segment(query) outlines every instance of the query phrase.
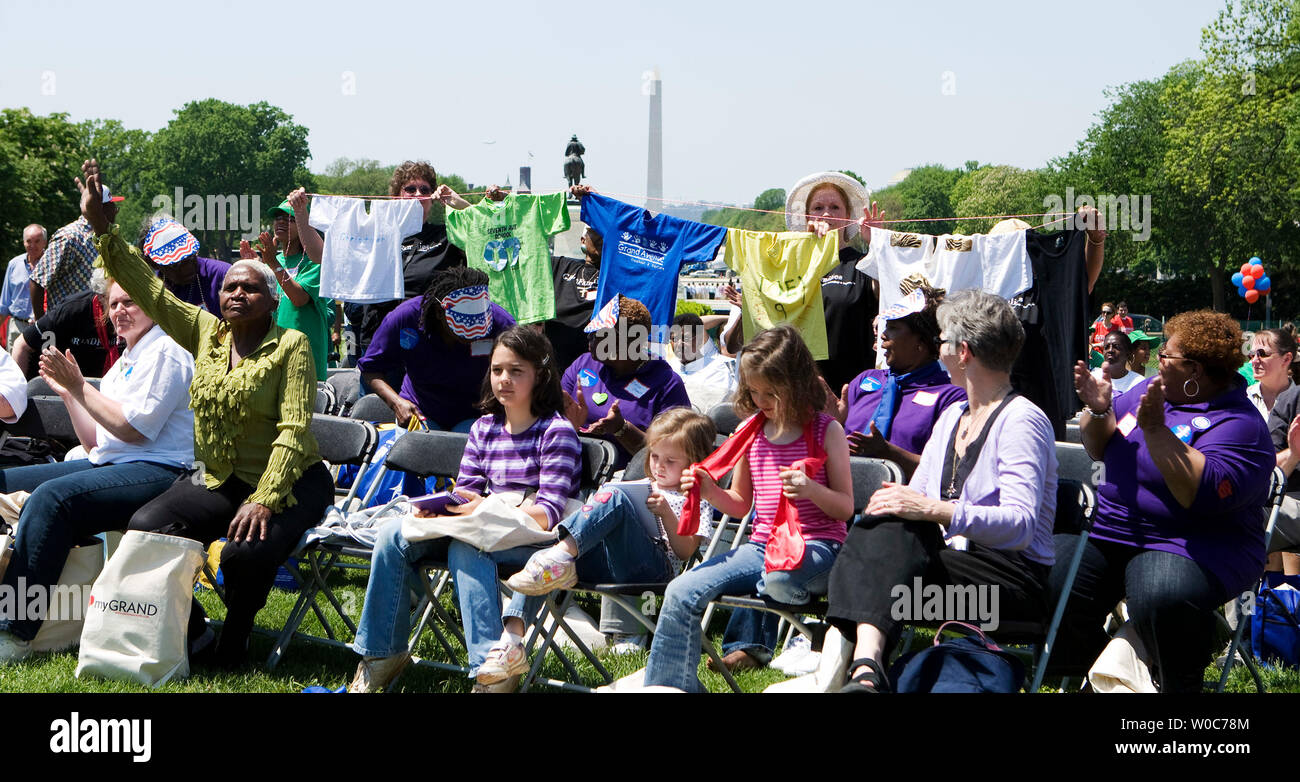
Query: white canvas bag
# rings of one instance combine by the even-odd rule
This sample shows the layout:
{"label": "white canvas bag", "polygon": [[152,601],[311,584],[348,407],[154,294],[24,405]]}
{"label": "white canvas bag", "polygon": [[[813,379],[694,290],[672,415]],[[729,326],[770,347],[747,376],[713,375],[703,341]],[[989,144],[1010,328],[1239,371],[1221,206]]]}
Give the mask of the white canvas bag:
{"label": "white canvas bag", "polygon": [[75,675],[92,674],[106,678],[132,680],[153,687],[188,674],[187,630],[194,585],[203,563],[203,546],[195,540],[135,530],[127,532],[93,587],[81,638],[80,658]]}

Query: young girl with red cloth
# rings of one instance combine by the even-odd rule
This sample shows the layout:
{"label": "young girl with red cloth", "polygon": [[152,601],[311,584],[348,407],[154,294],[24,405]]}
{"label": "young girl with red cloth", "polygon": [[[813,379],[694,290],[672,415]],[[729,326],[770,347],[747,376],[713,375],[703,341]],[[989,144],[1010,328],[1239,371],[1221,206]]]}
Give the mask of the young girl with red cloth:
{"label": "young girl with red cloth", "polygon": [[[739,385],[732,404],[740,415],[752,415],[717,452],[682,476],[681,488],[689,494],[677,534],[691,534],[700,498],[729,516],[740,517],[754,509],[751,540],[738,548],[704,562],[674,580],[666,591],[645,675],[645,685],[663,685],[694,692],[704,689],[697,678],[702,614],[709,602],[720,596],[758,594],[783,603],[800,605],[826,589],[829,572],[846,534],[845,522],[854,512],[848,446],[842,426],[823,412],[822,386],[807,379],[816,377],[815,362],[795,328],[783,326],[761,332],[744,350],[739,361]],[[734,472],[730,490],[720,487],[715,481],[729,471]]]}

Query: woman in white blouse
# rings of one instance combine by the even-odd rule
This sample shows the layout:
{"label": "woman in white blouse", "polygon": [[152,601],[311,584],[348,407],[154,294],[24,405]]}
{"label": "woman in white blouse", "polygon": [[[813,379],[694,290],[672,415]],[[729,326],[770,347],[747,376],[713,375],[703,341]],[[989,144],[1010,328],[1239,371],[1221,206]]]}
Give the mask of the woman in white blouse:
{"label": "woman in white blouse", "polygon": [[[19,467],[0,472],[0,492],[31,491],[21,510],[12,558],[3,578],[3,587],[15,587],[23,578],[27,589],[55,585],[71,548],[93,534],[125,527],[134,512],[185,474],[193,464],[193,416],[188,407],[190,383],[194,373],[194,359],[145,316],[121,287],[112,283],[108,290],[109,315],[118,335],[126,341],[126,350],[104,377],[98,390],[86,381],[71,353],[49,347],[41,354],[40,373],[64,401],[81,444],[88,454],[86,459]],[[45,616],[7,616],[0,608],[0,666],[27,657]]]}

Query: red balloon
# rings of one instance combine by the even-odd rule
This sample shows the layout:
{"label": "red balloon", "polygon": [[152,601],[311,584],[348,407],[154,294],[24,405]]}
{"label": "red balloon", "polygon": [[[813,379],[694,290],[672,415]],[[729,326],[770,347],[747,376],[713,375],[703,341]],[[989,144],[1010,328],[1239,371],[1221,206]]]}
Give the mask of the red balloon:
{"label": "red balloon", "polygon": [[1240,269],[1240,273],[1244,276],[1250,276],[1251,274],[1252,264],[1248,263],[1244,263]]}
{"label": "red balloon", "polygon": [[1259,291],[1251,289],[1248,289],[1245,296],[1246,301],[1251,304],[1255,303],[1259,299],[1260,295]]}
{"label": "red balloon", "polygon": [[1251,267],[1250,272],[1250,276],[1254,278],[1254,279],[1258,279],[1264,276],[1264,267],[1260,264],[1256,264]]}
{"label": "red balloon", "polygon": [[1256,278],[1252,276],[1245,276],[1242,281],[1242,286],[1246,288],[1248,293],[1248,295],[1255,286],[1256,282]]}

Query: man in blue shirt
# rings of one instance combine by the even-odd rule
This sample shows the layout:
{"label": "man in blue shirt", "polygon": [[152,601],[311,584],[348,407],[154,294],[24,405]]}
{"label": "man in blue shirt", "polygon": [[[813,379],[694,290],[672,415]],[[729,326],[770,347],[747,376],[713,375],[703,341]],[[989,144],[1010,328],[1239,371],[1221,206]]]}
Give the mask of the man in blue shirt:
{"label": "man in blue shirt", "polygon": [[9,351],[20,332],[32,321],[32,311],[30,298],[29,279],[31,269],[40,258],[48,243],[48,234],[45,228],[37,224],[30,224],[23,230],[24,253],[13,258],[8,264],[0,294],[0,317],[9,317],[5,346]]}

